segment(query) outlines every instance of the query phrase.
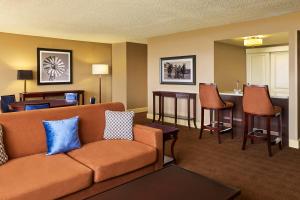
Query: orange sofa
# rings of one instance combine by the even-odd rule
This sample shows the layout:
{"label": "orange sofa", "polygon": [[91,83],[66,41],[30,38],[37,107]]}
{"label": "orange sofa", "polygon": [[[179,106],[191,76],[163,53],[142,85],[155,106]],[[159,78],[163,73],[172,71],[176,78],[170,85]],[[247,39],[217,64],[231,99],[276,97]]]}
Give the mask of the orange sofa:
{"label": "orange sofa", "polygon": [[[9,157],[9,161],[0,167],[0,200],[9,199],[35,200],[46,199],[83,199],[159,169],[163,166],[163,149],[162,133],[160,130],[140,125],[134,125],[134,141],[122,140],[102,140],[105,124],[105,118],[104,114],[105,110],[124,111],[124,106],[120,103],[104,104],[78,106],[12,113],[4,114],[0,114],[0,124],[2,124],[4,129],[4,142],[7,153]],[[46,156],[46,143],[45,132],[42,124],[42,120],[55,120],[69,118],[74,116],[79,116],[80,120],[79,125],[79,136],[82,144],[82,148],[71,151],[65,154],[58,154],[51,156]]]}

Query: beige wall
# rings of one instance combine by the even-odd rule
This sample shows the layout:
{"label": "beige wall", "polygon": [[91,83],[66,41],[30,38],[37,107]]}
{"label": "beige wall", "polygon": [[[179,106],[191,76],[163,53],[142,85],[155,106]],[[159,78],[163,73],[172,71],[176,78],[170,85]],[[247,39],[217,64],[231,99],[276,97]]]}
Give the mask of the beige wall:
{"label": "beige wall", "polygon": [[243,47],[235,46],[218,42],[215,42],[214,45],[214,81],[218,86],[219,91],[232,91],[236,86],[237,79],[240,81],[240,89],[246,82],[246,51]]}
{"label": "beige wall", "polygon": [[[181,91],[198,93],[198,85],[191,86],[177,85],[161,85],[159,81],[159,61],[160,57],[187,55],[197,55],[197,83],[202,82],[214,82],[214,41],[259,34],[264,34],[280,32],[289,32],[290,66],[289,117],[289,132],[290,146],[299,147],[298,135],[297,114],[297,103],[298,99],[297,90],[297,76],[296,53],[296,34],[300,27],[300,12],[282,16],[247,22],[228,25],[192,31],[157,37],[151,38],[148,41],[148,103],[149,115],[152,111],[152,90],[160,90]],[[198,102],[197,107],[197,119],[199,122],[200,110],[200,105]],[[166,112],[170,111],[173,107],[171,102],[169,102],[166,109]],[[183,102],[179,112],[185,112],[186,106],[185,108]]]}
{"label": "beige wall", "polygon": [[125,106],[126,108],[127,102],[127,66],[126,61],[126,43],[124,42],[125,43],[121,43],[113,44],[112,47],[112,101],[122,102]]}
{"label": "beige wall", "polygon": [[143,44],[126,42],[122,43],[112,44],[112,63],[113,67],[112,72],[112,97],[113,101],[117,101],[121,102],[125,105],[127,109],[134,109],[147,107],[147,45]]}
{"label": "beige wall", "polygon": [[[39,37],[28,36],[4,33],[0,33],[0,95],[16,94],[18,98],[17,94],[23,91],[23,81],[16,80],[17,69],[29,69],[34,71],[34,81],[27,81],[27,91],[48,91],[57,90],[78,89],[82,89],[86,91],[86,100],[88,101],[89,97],[94,96],[98,99],[99,91],[98,82],[98,77],[91,74],[91,65],[94,63],[106,63],[111,65],[111,44],[106,44],[96,43],[67,40]],[[68,49],[73,51],[73,84],[67,85],[56,85],[38,86],[36,78],[37,66],[37,47],[45,48]],[[102,96],[103,102],[107,102],[111,101],[111,76],[107,76],[103,78],[102,87]]]}
{"label": "beige wall", "polygon": [[132,109],[141,108],[147,107],[147,45],[145,44],[131,43],[127,43],[127,105],[128,109]]}

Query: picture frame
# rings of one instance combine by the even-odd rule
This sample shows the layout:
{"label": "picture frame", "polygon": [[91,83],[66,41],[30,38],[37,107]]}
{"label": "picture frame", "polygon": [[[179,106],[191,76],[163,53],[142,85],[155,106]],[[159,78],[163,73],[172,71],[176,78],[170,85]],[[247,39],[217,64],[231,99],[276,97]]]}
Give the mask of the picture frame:
{"label": "picture frame", "polygon": [[37,84],[40,85],[49,85],[68,84],[72,84],[73,82],[73,61],[72,50],[57,49],[43,48],[37,48]]}
{"label": "picture frame", "polygon": [[160,83],[163,84],[167,84],[188,85],[196,85],[196,55],[185,55],[187,56],[166,57],[160,58]]}

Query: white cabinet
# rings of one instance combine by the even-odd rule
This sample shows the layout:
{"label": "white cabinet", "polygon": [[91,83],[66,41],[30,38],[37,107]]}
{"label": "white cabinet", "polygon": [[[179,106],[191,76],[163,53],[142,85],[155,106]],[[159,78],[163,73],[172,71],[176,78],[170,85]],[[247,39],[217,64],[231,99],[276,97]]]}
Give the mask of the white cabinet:
{"label": "white cabinet", "polygon": [[281,96],[287,96],[289,91],[289,57],[288,46],[279,46],[277,47],[260,48],[250,49],[246,49],[247,57],[247,83],[251,84],[262,85],[268,85],[272,95]]}
{"label": "white cabinet", "polygon": [[269,54],[267,53],[250,53],[252,54],[247,54],[247,58],[246,56],[247,62],[247,83],[258,85],[262,85],[270,83],[269,82],[269,72],[268,74],[269,66],[269,61],[270,63]]}
{"label": "white cabinet", "polygon": [[271,74],[271,80],[270,85],[272,93],[273,93],[280,96],[281,95],[288,95],[289,85],[289,58],[289,53],[287,52],[273,52],[270,54],[271,58],[271,62],[270,66]]}

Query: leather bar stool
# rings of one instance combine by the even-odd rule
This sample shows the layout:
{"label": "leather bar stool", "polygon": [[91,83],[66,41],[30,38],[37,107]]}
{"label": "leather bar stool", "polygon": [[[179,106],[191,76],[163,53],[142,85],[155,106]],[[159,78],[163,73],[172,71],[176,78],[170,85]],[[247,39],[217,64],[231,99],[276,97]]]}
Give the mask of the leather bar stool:
{"label": "leather bar stool", "polygon": [[[272,144],[278,144],[281,151],[282,147],[282,111],[281,107],[273,106],[269,93],[269,90],[267,85],[260,86],[256,85],[244,85],[243,90],[243,99],[244,121],[244,136],[242,150],[245,150],[247,139],[250,138],[252,144],[255,138],[260,138],[267,139],[267,144],[269,156],[272,156],[272,152],[271,147]],[[267,135],[263,134],[263,130],[253,130],[254,121],[254,117],[261,117],[266,119],[266,127]],[[271,136],[271,122],[274,117],[278,119],[277,123],[278,131],[278,136]],[[250,128],[249,126],[249,118],[250,119]],[[249,133],[249,128],[251,129]]]}
{"label": "leather bar stool", "polygon": [[[218,138],[218,142],[220,145],[221,141],[221,133],[227,132],[231,132],[232,140],[234,136],[233,133],[233,111],[234,103],[227,101],[223,101],[220,96],[217,88],[216,84],[199,83],[199,95],[201,107],[201,125],[199,139],[203,138],[202,137],[203,130],[209,130],[212,135],[213,132],[217,133]],[[216,115],[216,120],[218,121],[212,120],[212,117],[210,117],[210,123],[207,125],[204,124],[204,111],[207,110],[214,111]],[[222,111],[229,111],[229,127],[224,126],[224,122],[220,122],[220,112],[224,112]]]}

